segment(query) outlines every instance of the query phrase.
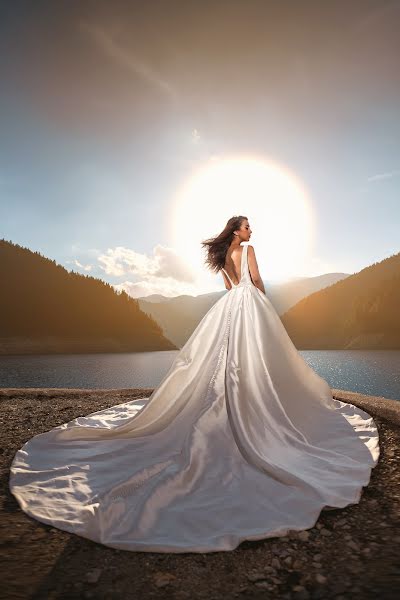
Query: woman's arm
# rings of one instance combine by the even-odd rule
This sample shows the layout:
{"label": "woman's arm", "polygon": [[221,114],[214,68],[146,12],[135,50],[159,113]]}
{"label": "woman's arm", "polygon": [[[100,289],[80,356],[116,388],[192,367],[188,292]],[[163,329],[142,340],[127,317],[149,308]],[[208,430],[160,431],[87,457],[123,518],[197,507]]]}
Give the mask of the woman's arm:
{"label": "woman's arm", "polygon": [[265,294],[265,290],[263,282],[260,275],[256,258],[254,249],[252,245],[248,245],[248,264],[251,278],[255,286],[259,289]]}

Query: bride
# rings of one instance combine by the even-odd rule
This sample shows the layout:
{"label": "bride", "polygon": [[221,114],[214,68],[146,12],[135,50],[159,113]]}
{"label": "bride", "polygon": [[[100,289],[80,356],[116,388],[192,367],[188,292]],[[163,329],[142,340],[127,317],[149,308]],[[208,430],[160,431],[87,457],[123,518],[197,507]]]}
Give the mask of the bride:
{"label": "bride", "polygon": [[249,220],[243,216],[231,217],[220,235],[201,244],[208,249],[207,263],[213,270],[222,272],[228,290],[208,311],[177,355],[165,377],[150,396],[82,416],[31,438],[16,452],[10,470],[10,489],[24,512],[39,521],[117,549],[152,552],[208,552],[232,550],[245,540],[284,536],[290,531],[313,528],[322,509],[340,508],[359,502],[363,487],[368,484],[372,468],[377,464],[380,450],[377,426],[369,414],[351,404],[333,399],[329,385],[301,358],[264,291],[253,246],[247,244],[251,235]]}

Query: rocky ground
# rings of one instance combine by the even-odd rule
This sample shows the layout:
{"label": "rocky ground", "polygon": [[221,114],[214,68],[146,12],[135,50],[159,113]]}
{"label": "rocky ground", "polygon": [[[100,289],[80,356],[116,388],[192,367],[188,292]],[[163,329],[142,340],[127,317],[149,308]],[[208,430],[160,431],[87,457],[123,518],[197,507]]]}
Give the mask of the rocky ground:
{"label": "rocky ground", "polygon": [[0,597],[8,600],[14,598],[47,599],[53,598],[134,599],[222,599],[229,598],[298,599],[398,599],[400,591],[400,403],[334,390],[336,397],[363,407],[374,416],[379,427],[381,447],[379,463],[372,471],[370,484],[364,488],[359,504],[342,509],[323,511],[313,528],[289,536],[242,543],[235,550],[227,552],[172,554],[121,551],[106,547],[41,523],[27,516],[20,508],[8,488],[9,466],[16,451],[32,436],[79,416],[139,397],[150,395],[152,390],[100,390],[2,389],[0,393],[1,443],[1,482],[0,499],[2,507],[0,526]]}

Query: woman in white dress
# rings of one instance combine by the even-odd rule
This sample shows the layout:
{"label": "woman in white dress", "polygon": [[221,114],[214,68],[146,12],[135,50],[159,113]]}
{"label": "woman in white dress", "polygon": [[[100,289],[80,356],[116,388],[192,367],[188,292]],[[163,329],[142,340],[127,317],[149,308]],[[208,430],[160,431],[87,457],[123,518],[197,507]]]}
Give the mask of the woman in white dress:
{"label": "woman in white dress", "polygon": [[333,399],[329,385],[305,361],[294,346],[264,290],[253,247],[246,244],[252,235],[247,217],[231,217],[220,235],[202,243],[208,250],[208,266],[222,273],[228,291],[211,307],[177,355],[167,374],[150,396],[82,416],[28,440],[16,454],[11,465],[10,488],[23,511],[39,521],[114,548],[134,551],[175,552],[208,552],[232,550],[245,540],[284,536],[290,531],[313,528],[322,509],[340,508],[357,503],[379,457],[378,428],[370,415],[353,405]]}

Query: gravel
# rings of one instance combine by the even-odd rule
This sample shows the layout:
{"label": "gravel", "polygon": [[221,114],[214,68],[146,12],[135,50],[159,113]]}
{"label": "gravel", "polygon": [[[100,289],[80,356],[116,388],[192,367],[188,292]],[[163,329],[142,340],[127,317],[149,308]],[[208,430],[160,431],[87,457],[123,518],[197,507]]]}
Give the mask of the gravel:
{"label": "gravel", "polygon": [[41,523],[27,516],[19,507],[8,486],[10,465],[15,453],[29,438],[82,415],[150,394],[153,389],[89,390],[57,389],[0,389],[0,415],[2,431],[0,453],[1,462],[0,579],[0,597],[8,600],[14,598],[47,599],[51,598],[136,599],[242,599],[316,600],[397,599],[400,594],[400,404],[386,406],[382,399],[357,395],[341,390],[334,390],[336,398],[355,403],[374,415],[380,432],[381,455],[377,466],[372,470],[370,484],[364,488],[359,504],[322,512],[315,526],[305,531],[291,533],[286,537],[242,542],[235,550],[226,552],[173,554],[132,552],[112,549]]}

